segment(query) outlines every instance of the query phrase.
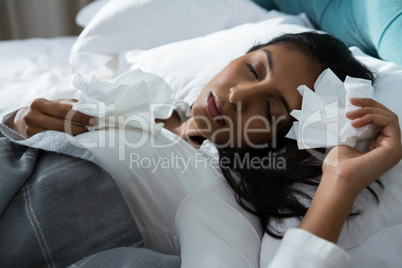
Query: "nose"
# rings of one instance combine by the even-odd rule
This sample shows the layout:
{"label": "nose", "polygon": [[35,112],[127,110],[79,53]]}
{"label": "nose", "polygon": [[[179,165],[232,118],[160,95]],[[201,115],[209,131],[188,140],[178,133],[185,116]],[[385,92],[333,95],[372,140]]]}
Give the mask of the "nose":
{"label": "nose", "polygon": [[238,86],[234,86],[229,89],[229,102],[235,105],[238,112],[242,111],[246,109],[250,106],[255,105],[264,98],[263,93],[264,92],[262,89],[255,86],[241,85],[236,85]]}

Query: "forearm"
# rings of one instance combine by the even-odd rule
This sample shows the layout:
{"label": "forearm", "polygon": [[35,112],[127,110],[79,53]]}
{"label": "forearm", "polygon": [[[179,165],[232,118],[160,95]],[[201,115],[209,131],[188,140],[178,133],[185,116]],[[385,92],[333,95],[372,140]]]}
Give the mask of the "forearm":
{"label": "forearm", "polygon": [[351,190],[348,186],[347,181],[334,175],[324,174],[310,206],[298,229],[292,229],[287,231],[279,247],[268,266],[270,268],[291,267],[289,268],[309,267],[332,267],[330,268],[348,267],[350,263],[350,257],[348,253],[336,244],[345,222],[353,207],[354,201],[357,195],[355,191]]}
{"label": "forearm", "polygon": [[311,203],[310,207],[307,212],[299,227],[317,236],[334,243],[337,243],[339,237],[345,222],[353,207],[354,201],[357,195],[348,189],[346,184],[338,179],[324,177],[324,175]]}

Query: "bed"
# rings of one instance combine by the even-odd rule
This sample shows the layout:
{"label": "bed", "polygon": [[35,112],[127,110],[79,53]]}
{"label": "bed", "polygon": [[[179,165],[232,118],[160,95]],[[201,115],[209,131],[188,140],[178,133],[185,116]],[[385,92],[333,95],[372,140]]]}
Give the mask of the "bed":
{"label": "bed", "polygon": [[[264,42],[282,33],[307,31],[321,29],[333,34],[346,42],[358,59],[370,67],[376,73],[375,96],[382,103],[398,114],[402,126],[402,55],[400,45],[402,41],[402,3],[398,1],[321,1],[316,3],[305,0],[292,1],[258,0],[254,2],[246,0],[226,1],[187,1],[183,0],[167,1],[160,0],[146,1],[103,1],[99,0],[81,10],[77,17],[77,22],[86,29],[77,37],[63,37],[48,39],[32,39],[0,42],[0,111],[3,116],[16,109],[27,105],[34,99],[40,97],[51,99],[74,97],[76,90],[71,83],[73,73],[78,72],[88,78],[95,76],[103,80],[109,80],[129,69],[141,69],[158,75],[166,81],[174,91],[174,96],[191,104],[206,82],[232,59],[242,54],[254,44]],[[365,226],[364,221],[353,225],[352,229],[345,229],[340,244],[352,254],[352,267],[360,267],[369,264],[375,267],[381,263],[383,267],[394,267],[399,260],[398,251],[402,246],[397,241],[402,235],[402,215],[397,210],[402,204],[400,177],[401,169],[400,163],[389,176],[389,183],[381,209],[383,221],[375,221]],[[102,247],[94,246],[81,252],[77,251],[72,256],[63,256],[61,263],[70,265],[78,262],[77,266],[96,267],[100,263],[149,267],[162,263],[164,267],[180,265],[180,260],[172,256],[142,249],[141,256],[151,261],[136,264],[129,256],[135,255],[131,247],[142,248],[141,238],[134,239],[108,240],[95,240],[94,244],[105,243]],[[111,222],[119,217],[121,224],[109,236],[135,236],[127,230],[136,225],[130,220],[121,220],[131,214],[121,199],[113,202],[104,212],[121,209],[121,214],[98,226],[99,230],[109,230],[112,226]],[[265,268],[279,247],[279,242],[264,236],[259,264]],[[96,194],[100,195],[105,191],[118,191],[105,173],[103,188],[99,187]],[[380,244],[390,249],[380,251],[372,261],[366,254],[377,250]],[[369,206],[367,216],[378,217],[378,208]],[[360,234],[360,240],[347,232]],[[90,182],[88,188],[95,187],[96,182]],[[93,253],[95,258],[83,259]],[[359,202],[364,203],[367,197],[363,196]],[[96,198],[82,202],[95,202]]]}

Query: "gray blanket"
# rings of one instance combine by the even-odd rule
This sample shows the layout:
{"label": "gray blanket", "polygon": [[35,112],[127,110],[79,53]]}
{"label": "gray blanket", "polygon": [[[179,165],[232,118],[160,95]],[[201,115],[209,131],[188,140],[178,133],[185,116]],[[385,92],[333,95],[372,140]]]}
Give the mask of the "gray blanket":
{"label": "gray blanket", "polygon": [[85,149],[74,146],[66,138],[66,134],[50,131],[35,135],[30,139],[24,140],[18,135],[3,125],[0,125],[0,267],[79,267],[180,267],[180,257],[161,254],[142,248],[142,239],[137,226],[117,186],[109,174],[97,165],[93,156]]}

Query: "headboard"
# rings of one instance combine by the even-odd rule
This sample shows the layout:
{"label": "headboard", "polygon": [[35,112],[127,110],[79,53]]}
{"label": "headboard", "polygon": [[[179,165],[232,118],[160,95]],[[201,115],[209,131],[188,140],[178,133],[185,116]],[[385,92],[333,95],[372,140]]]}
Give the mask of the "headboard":
{"label": "headboard", "polygon": [[267,9],[276,9],[291,14],[297,14],[304,12],[316,27],[334,35],[342,40],[350,46],[357,46],[369,55],[376,57],[402,65],[402,0],[294,0],[252,0]]}

